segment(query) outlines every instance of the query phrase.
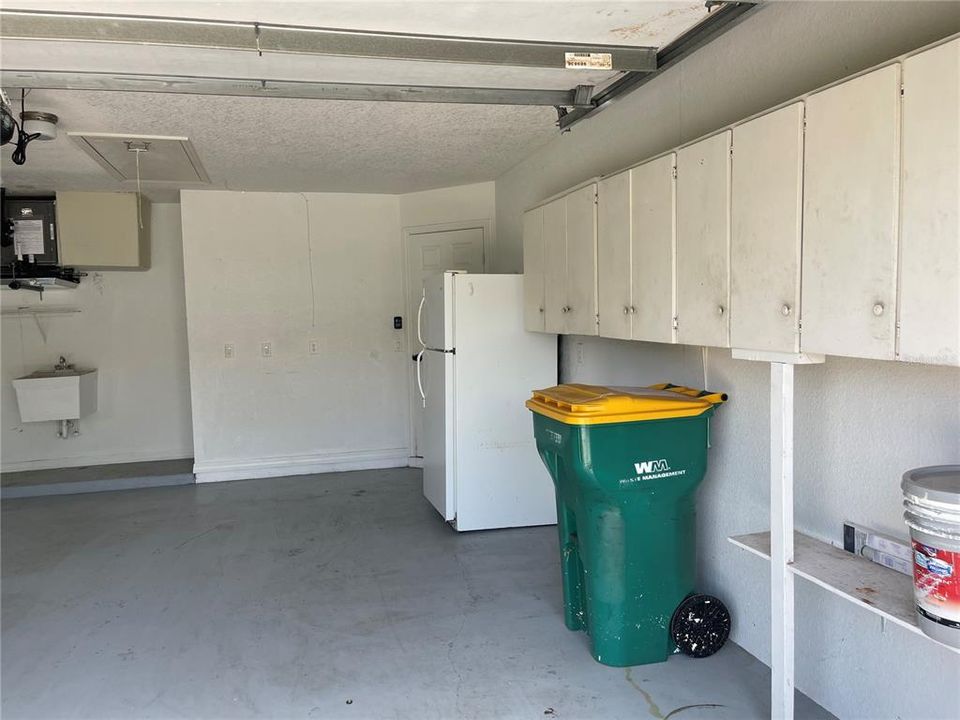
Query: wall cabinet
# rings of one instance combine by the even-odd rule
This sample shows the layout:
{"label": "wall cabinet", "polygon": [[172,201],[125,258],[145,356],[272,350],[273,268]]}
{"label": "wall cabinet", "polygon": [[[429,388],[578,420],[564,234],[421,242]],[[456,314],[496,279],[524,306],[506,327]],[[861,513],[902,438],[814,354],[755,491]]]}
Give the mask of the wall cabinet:
{"label": "wall cabinet", "polygon": [[733,128],[733,147],[731,193],[731,292],[730,343],[734,348],[786,352],[800,352],[800,320],[801,220],[803,189],[803,139],[804,105],[798,102]]}
{"label": "wall cabinet", "polygon": [[960,39],[955,39],[826,88],[670,153],[584,187],[531,211],[524,219],[524,255],[528,276],[527,327],[545,331],[782,353],[810,353],[960,366],[960,97]]}
{"label": "wall cabinet", "polygon": [[635,311],[632,315],[632,339],[666,343],[675,342],[676,290],[676,153],[664,156],[631,169],[631,201],[632,283]]}
{"label": "wall cabinet", "polygon": [[600,336],[611,338],[632,339],[632,319],[636,311],[636,300],[632,295],[631,232],[631,172],[627,171],[604,179],[598,185],[597,203],[598,219],[597,267],[598,271],[598,330]]}
{"label": "wall cabinet", "polygon": [[605,179],[598,185],[598,260],[599,334],[604,337],[674,343],[676,214],[675,209],[675,179],[676,155],[670,154]]}
{"label": "wall cabinet", "polygon": [[960,366],[960,174],[960,38],[908,58],[903,63],[901,213],[900,219],[899,360]]}
{"label": "wall cabinet", "polygon": [[57,192],[57,226],[59,237],[60,261],[63,266],[103,269],[148,269],[150,265],[150,202],[134,193],[92,192]]}
{"label": "wall cabinet", "polygon": [[[527,262],[531,259],[529,284],[525,276],[525,315],[527,328],[561,334],[597,335],[597,184],[593,183],[524,213],[524,275],[528,275]],[[534,314],[541,315],[539,301],[542,283],[543,326],[535,320]],[[538,267],[542,267],[542,279],[537,277]],[[538,264],[540,247],[542,247],[542,263]],[[542,242],[537,241],[538,227]]]}
{"label": "wall cabinet", "polygon": [[529,331],[545,332],[544,260],[543,209],[538,207],[526,212],[523,217],[524,320],[524,328]]}
{"label": "wall cabinet", "polygon": [[724,347],[729,347],[729,277],[731,132],[727,130],[680,149],[677,158],[677,309],[678,341],[685,344]]}
{"label": "wall cabinet", "polygon": [[808,352],[882,359],[895,358],[897,230],[900,143],[899,139],[900,65],[890,65],[809,96],[806,101],[802,285],[802,349]]}

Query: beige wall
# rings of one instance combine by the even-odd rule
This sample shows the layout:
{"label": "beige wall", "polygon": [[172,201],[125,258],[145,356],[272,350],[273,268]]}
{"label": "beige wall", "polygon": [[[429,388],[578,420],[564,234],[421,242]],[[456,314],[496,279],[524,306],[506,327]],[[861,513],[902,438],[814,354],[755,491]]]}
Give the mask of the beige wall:
{"label": "beige wall", "polygon": [[[178,204],[154,204],[151,217],[152,267],[147,271],[90,272],[77,289],[45,292],[41,307],[65,306],[82,310],[76,314],[39,317],[39,325],[31,315],[4,316],[0,325],[2,353],[0,387],[2,466],[4,471],[188,457],[192,450],[180,216]],[[11,379],[38,370],[52,368],[61,354],[78,366],[99,369],[99,410],[80,422],[81,435],[64,440],[56,438],[56,425],[51,422],[21,424]],[[2,290],[0,294],[4,313],[21,305],[41,306],[40,298],[32,292]]]}

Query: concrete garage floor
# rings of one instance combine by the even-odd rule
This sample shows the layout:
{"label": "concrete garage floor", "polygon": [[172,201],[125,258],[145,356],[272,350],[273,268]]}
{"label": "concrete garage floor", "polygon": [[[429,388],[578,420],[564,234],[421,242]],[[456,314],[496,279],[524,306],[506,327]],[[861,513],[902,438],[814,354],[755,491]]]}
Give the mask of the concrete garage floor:
{"label": "concrete garage floor", "polygon": [[[419,470],[389,470],[4,501],[2,509],[2,715],[8,720],[23,718],[438,718],[764,718],[769,716],[768,669],[732,643],[705,661],[673,656],[667,663],[624,670],[601,666],[588,655],[585,636],[563,628],[555,530],[551,527],[458,535],[442,523],[420,494]],[[805,698],[798,697],[797,717],[833,717]]]}

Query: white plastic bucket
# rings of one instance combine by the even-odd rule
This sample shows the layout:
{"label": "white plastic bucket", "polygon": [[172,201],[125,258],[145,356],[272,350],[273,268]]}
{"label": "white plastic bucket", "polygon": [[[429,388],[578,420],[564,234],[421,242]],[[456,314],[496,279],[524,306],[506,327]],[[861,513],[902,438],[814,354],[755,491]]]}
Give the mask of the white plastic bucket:
{"label": "white plastic bucket", "polygon": [[914,556],[914,583],[918,625],[926,634],[947,645],[960,648],[960,465],[917,468],[905,473],[901,485],[904,495],[904,520],[910,529]]}

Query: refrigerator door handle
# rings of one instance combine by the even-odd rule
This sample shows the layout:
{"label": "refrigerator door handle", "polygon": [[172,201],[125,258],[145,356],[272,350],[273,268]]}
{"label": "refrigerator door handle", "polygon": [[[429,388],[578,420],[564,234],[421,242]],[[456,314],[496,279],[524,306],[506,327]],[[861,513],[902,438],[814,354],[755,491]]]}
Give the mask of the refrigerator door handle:
{"label": "refrigerator door handle", "polygon": [[419,305],[417,315],[417,338],[423,348],[425,344],[422,337],[422,326],[421,322],[422,318],[422,312],[425,302],[425,287],[422,291],[422,296]]}
{"label": "refrigerator door handle", "polygon": [[422,350],[417,354],[416,369],[417,383],[421,399],[422,405],[425,409],[426,406],[424,389],[423,389],[421,369],[422,365],[422,357],[425,351],[426,350]]}

